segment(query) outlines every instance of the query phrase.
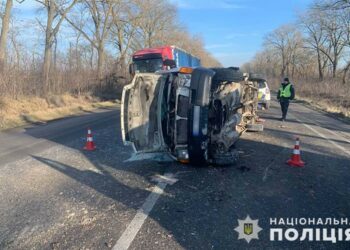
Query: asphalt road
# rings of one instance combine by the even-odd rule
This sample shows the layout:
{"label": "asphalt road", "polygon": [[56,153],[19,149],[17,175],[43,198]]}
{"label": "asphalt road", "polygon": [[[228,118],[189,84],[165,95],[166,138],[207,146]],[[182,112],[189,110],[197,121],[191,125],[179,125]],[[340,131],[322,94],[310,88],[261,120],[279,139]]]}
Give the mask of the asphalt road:
{"label": "asphalt road", "polygon": [[[277,103],[273,103],[270,110],[261,112],[261,116],[266,120],[264,133],[245,133],[237,144],[241,160],[237,166],[226,168],[206,167],[198,168],[173,162],[137,161],[124,162],[131,157],[132,149],[123,145],[121,140],[118,110],[104,110],[78,117],[64,119],[33,127],[16,129],[0,133],[0,249],[112,249],[240,249],[328,249],[332,248],[349,249],[350,242],[341,242],[334,244],[330,242],[286,241],[269,241],[270,218],[304,217],[309,218],[335,218],[350,217],[350,129],[349,125],[296,103],[291,104],[289,120],[283,123],[278,120],[280,113]],[[259,226],[263,229],[259,234],[259,240],[253,239],[250,243],[238,238],[238,233],[234,230],[238,225],[238,219],[243,219],[249,214],[252,219],[259,219]],[[292,168],[285,164],[292,151],[297,134],[301,140],[302,159],[308,164],[303,168]],[[87,127],[91,127],[97,148],[94,152],[83,151]]]}

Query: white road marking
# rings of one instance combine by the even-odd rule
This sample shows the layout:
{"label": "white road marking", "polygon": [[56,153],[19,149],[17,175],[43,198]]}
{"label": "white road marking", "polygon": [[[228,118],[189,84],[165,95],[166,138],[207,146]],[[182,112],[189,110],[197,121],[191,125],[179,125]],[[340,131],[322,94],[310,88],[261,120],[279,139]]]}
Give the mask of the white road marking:
{"label": "white road marking", "polygon": [[[304,126],[312,131],[318,135],[325,139],[336,147],[341,150],[345,153],[350,156],[350,151],[349,151],[342,146],[333,141],[328,138],[323,134],[309,125],[304,123],[294,115],[291,114],[290,116],[294,117],[294,119],[295,119]],[[324,129],[328,131],[330,130],[326,129]]]}
{"label": "white road marking", "polygon": [[152,177],[152,180],[158,182],[164,182],[171,185],[177,182],[178,180],[178,179],[171,177],[173,176],[168,176],[164,175],[166,176],[159,175],[157,174],[156,176]]}
{"label": "white road marking", "polygon": [[[328,129],[326,128],[322,128],[324,129],[331,133],[339,138],[340,138],[349,143],[350,143],[350,140],[344,137],[347,135],[342,133],[346,133],[343,131],[338,131],[339,133],[336,132]],[[318,120],[317,121],[316,119],[317,123],[308,119],[303,118],[307,121],[307,122],[315,125],[316,126],[321,127],[322,122]],[[319,113],[320,115],[325,116],[323,113]],[[338,134],[341,133],[342,135]],[[305,106],[304,108],[306,108]]]}
{"label": "white road marking", "polygon": [[[349,140],[346,138],[341,136],[337,133],[331,130],[324,128],[325,129],[329,132],[338,137],[339,138],[343,139],[345,141],[350,144],[350,140]],[[311,120],[310,123],[312,123]],[[316,123],[315,125],[317,125]]]}
{"label": "white road marking", "polygon": [[[141,228],[143,224],[159,198],[163,194],[165,187],[169,184],[174,184],[176,179],[173,179],[174,175],[170,173],[167,173],[160,179],[156,186],[152,189],[151,193],[138,211],[133,219],[117,242],[113,248],[113,250],[127,250],[130,246],[132,242]],[[171,182],[168,180],[172,180]]]}

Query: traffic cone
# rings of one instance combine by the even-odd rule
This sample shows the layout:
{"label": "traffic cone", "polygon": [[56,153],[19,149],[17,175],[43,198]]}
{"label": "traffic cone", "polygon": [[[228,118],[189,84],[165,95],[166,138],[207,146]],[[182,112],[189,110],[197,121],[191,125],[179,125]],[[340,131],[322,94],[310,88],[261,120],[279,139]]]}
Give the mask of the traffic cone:
{"label": "traffic cone", "polygon": [[296,138],[296,142],[294,148],[291,158],[287,162],[288,165],[296,167],[302,167],[306,164],[301,160],[300,151],[300,145],[299,138]]}
{"label": "traffic cone", "polygon": [[96,149],[96,147],[93,141],[93,139],[91,129],[88,129],[87,135],[86,144],[84,148],[84,149],[88,151],[92,151]]}

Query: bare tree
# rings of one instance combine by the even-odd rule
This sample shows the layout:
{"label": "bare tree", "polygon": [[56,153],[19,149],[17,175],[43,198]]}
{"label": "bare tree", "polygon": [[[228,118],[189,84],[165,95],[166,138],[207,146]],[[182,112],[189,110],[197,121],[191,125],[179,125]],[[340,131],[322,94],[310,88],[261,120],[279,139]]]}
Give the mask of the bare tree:
{"label": "bare tree", "polygon": [[305,37],[305,42],[306,48],[310,49],[316,53],[319,79],[323,81],[324,75],[324,71],[328,61],[328,58],[321,51],[321,49],[326,50],[328,55],[330,52],[330,48],[326,46],[327,39],[326,32],[325,28],[323,24],[324,23],[323,18],[323,13],[318,10],[312,9],[303,15],[299,17],[299,21],[304,31]]}
{"label": "bare tree", "polygon": [[[105,61],[105,46],[109,36],[112,23],[112,17],[113,3],[118,1],[113,1],[105,0],[107,1],[89,0],[84,0],[83,3],[86,7],[88,11],[91,15],[92,20],[88,21],[85,27],[81,27],[70,17],[66,17],[66,20],[76,29],[82,34],[85,39],[89,41],[91,45],[96,49],[98,54],[97,71],[97,75],[98,79],[102,79],[103,69]],[[90,25],[92,21],[92,30]]]}
{"label": "bare tree", "polygon": [[128,62],[127,58],[130,51],[131,46],[134,39],[138,28],[134,25],[140,17],[136,11],[137,7],[133,1],[127,2],[121,1],[114,5],[112,10],[113,24],[111,29],[112,35],[112,41],[116,46],[118,53],[118,60],[117,64],[119,73],[125,76]]}
{"label": "bare tree", "polygon": [[65,17],[77,1],[78,0],[74,0],[70,2],[66,1],[57,2],[57,0],[35,0],[45,6],[47,13],[47,19],[45,29],[45,43],[44,60],[42,74],[44,86],[44,92],[46,93],[50,91],[50,85],[49,76],[51,67],[52,55],[52,50],[55,40],[56,36]]}
{"label": "bare tree", "polygon": [[164,0],[135,0],[138,6],[139,10],[139,18],[136,24],[138,28],[139,35],[140,35],[142,47],[153,47],[161,44],[158,42],[162,41],[167,34],[171,33],[173,28],[176,27],[175,23],[176,13],[177,15],[176,9],[173,5]]}
{"label": "bare tree", "polygon": [[[60,94],[64,92],[83,94],[89,92],[97,86],[104,90],[105,85],[113,81],[110,86],[119,88],[126,81],[121,81],[120,77],[126,78],[127,66],[134,51],[142,48],[166,45],[175,45],[201,58],[202,64],[206,66],[219,66],[220,64],[212,55],[205,50],[203,39],[198,36],[192,36],[184,26],[178,24],[176,17],[176,7],[167,0],[37,0],[31,1],[42,6],[42,14],[34,13],[22,25],[16,17],[16,12],[10,17],[13,0],[0,0],[1,10],[0,28],[1,32],[1,44],[0,71],[5,70],[0,76],[0,95],[4,93],[14,98],[18,95],[40,95],[45,97],[49,94]],[[20,3],[26,0],[15,0]],[[62,37],[67,38],[62,43]]]}
{"label": "bare tree", "polygon": [[6,47],[9,29],[11,12],[13,4],[13,0],[7,0],[4,12],[1,16],[2,25],[0,37],[0,73],[2,73],[4,71],[6,55]]}
{"label": "bare tree", "polygon": [[178,25],[173,28],[172,32],[169,32],[168,36],[165,36],[162,42],[165,44],[173,44],[200,58],[201,58],[201,65],[209,67],[215,67],[222,66],[209,52],[205,50],[204,45],[203,38],[197,35],[195,36],[190,35],[186,30],[186,28]]}
{"label": "bare tree", "polygon": [[325,30],[326,38],[326,47],[320,47],[320,51],[328,58],[332,65],[332,77],[335,78],[337,73],[338,65],[345,45],[343,41],[343,37],[345,33],[343,26],[341,22],[341,19],[336,11],[332,10],[328,10],[324,12],[325,17],[323,20],[322,24]]}
{"label": "bare tree", "polygon": [[11,23],[11,28],[9,34],[9,39],[11,43],[13,52],[15,58],[14,65],[17,70],[20,69],[21,53],[23,53],[23,49],[22,46],[18,40],[18,38],[20,35],[21,30],[20,27],[16,26],[16,21],[18,20],[13,20],[12,18]]}
{"label": "bare tree", "polygon": [[295,55],[298,49],[302,46],[302,42],[301,35],[295,27],[291,25],[284,25],[277,29],[272,32],[265,37],[265,43],[264,41],[265,46],[269,47],[277,51],[279,56],[281,60],[281,76],[288,75],[293,72],[293,64],[295,60]]}
{"label": "bare tree", "polygon": [[[347,53],[350,53],[350,8],[348,9],[343,9],[343,10],[340,17],[342,21],[341,22],[343,25],[344,32],[343,43],[347,50]],[[343,84],[347,83],[346,82],[347,76],[350,69],[350,59],[345,59],[345,62],[346,64],[343,70],[343,74],[342,79]],[[345,57],[348,58],[349,58],[349,56]]]}
{"label": "bare tree", "polygon": [[279,77],[280,77],[281,72],[280,71],[281,65],[281,61],[279,53],[274,49],[268,48],[266,48],[262,51],[257,53],[252,61],[250,65],[250,71],[247,72],[259,72],[267,76],[274,77],[272,78]]}
{"label": "bare tree", "polygon": [[314,6],[315,9],[322,10],[330,10],[328,9],[337,10],[341,10],[345,9],[350,8],[350,0],[317,0]]}

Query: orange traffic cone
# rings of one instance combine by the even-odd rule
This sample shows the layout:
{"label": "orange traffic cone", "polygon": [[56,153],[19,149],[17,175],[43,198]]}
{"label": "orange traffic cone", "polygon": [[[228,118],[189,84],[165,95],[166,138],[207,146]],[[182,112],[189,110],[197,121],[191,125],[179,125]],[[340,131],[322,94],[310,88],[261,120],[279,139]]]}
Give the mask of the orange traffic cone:
{"label": "orange traffic cone", "polygon": [[88,129],[86,144],[84,148],[84,149],[88,151],[92,151],[96,149],[96,147],[93,141],[93,139],[91,129]]}
{"label": "orange traffic cone", "polygon": [[287,162],[288,165],[296,167],[302,167],[306,164],[301,160],[300,151],[300,145],[299,138],[296,138],[296,142],[294,148],[291,158]]}

